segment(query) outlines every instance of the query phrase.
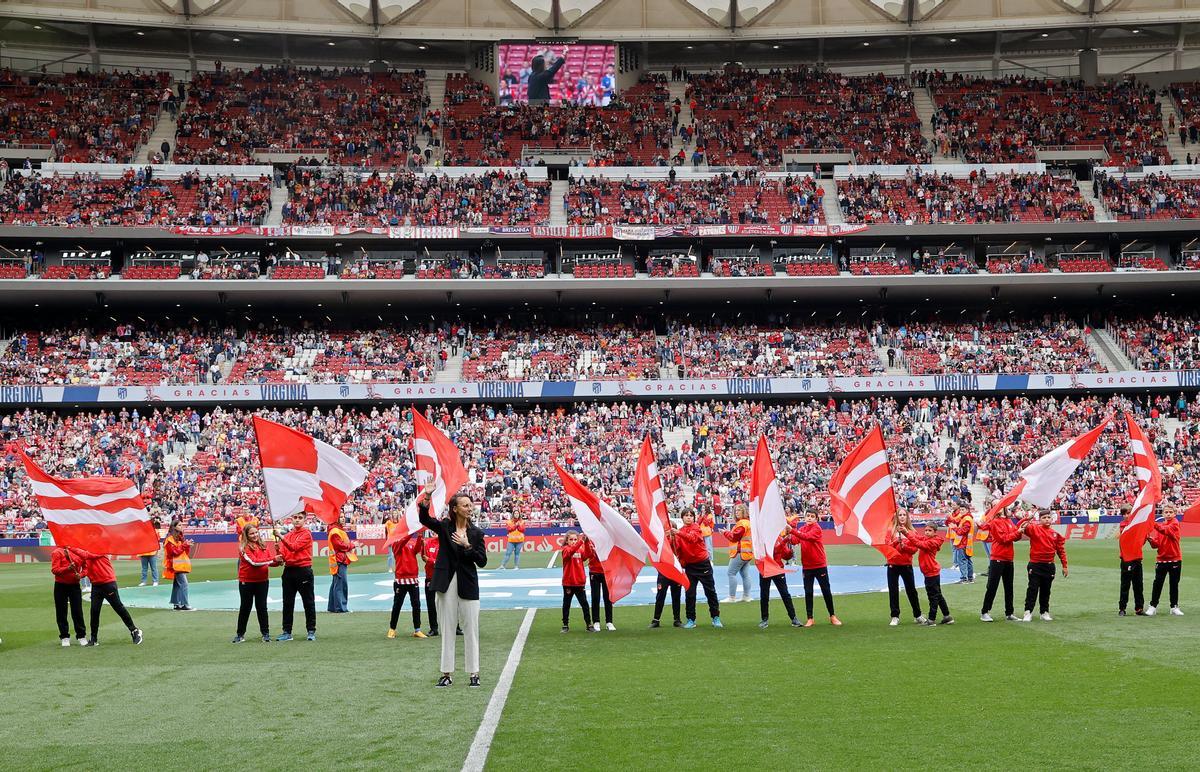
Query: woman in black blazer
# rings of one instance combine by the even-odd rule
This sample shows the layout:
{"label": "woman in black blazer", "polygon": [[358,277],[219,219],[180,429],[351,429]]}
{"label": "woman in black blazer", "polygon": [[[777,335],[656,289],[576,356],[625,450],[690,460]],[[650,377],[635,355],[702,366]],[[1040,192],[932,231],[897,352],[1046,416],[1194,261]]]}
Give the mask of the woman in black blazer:
{"label": "woman in black blazer", "polygon": [[[479,586],[477,568],[486,567],[487,557],[483,531],[471,521],[476,506],[468,495],[460,494],[452,495],[447,504],[449,517],[435,520],[430,514],[430,499],[436,483],[431,480],[420,492],[417,501],[420,522],[439,537],[439,551],[433,570],[432,583],[440,626],[449,631],[461,626],[464,637],[464,668],[470,676],[469,687],[479,688]],[[441,674],[437,687],[450,687],[455,666],[455,634],[442,635]]]}

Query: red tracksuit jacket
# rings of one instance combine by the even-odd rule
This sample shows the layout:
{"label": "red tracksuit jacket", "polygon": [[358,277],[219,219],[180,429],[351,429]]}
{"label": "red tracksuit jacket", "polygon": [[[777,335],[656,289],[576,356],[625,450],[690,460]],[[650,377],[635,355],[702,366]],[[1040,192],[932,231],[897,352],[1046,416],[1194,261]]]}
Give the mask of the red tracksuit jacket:
{"label": "red tracksuit jacket", "polygon": [[802,568],[806,570],[813,570],[826,568],[828,564],[825,549],[823,543],[823,530],[819,524],[813,523],[807,523],[799,528],[792,531],[800,540],[800,556]]}
{"label": "red tracksuit jacket", "polygon": [[[1126,543],[1126,540],[1122,540],[1118,539],[1119,545],[1120,559],[1124,562],[1130,562],[1142,560],[1144,556],[1144,542],[1132,543]],[[1120,534],[1124,529],[1134,518],[1134,513],[1130,513],[1119,523],[1118,534]]]}
{"label": "red tracksuit jacket", "polygon": [[896,566],[900,567],[905,566],[912,567],[912,556],[917,552],[917,547],[906,539],[894,539],[890,542],[890,546],[895,550],[896,554],[887,559],[887,564],[891,566]]}
{"label": "red tracksuit jacket", "polygon": [[939,535],[929,536],[914,534],[909,534],[906,540],[918,551],[918,563],[922,574],[926,577],[933,577],[940,576],[940,565],[935,557],[945,541],[944,537]]}
{"label": "red tracksuit jacket", "polygon": [[63,547],[53,549],[51,563],[51,569],[55,579],[55,583],[64,584],[78,584],[80,580],[80,576],[72,566],[71,560],[68,556],[67,548]]}
{"label": "red tracksuit jacket", "polygon": [[426,582],[431,581],[434,566],[440,549],[440,540],[437,538],[423,538],[424,543],[422,553],[425,563],[424,568]]}
{"label": "red tracksuit jacket", "polygon": [[1152,546],[1158,551],[1157,562],[1174,562],[1181,561],[1181,546],[1180,542],[1181,530],[1179,522],[1169,522],[1157,523],[1149,537]]}
{"label": "red tracksuit jacket", "polygon": [[[237,577],[240,583],[250,583],[265,582],[269,580],[269,567],[279,562],[265,546],[261,548],[249,546],[244,554],[239,554]],[[264,565],[254,565],[249,561],[253,561]]]}
{"label": "red tracksuit jacket", "polygon": [[990,560],[994,561],[1011,562],[1015,560],[1014,542],[1019,541],[1022,537],[1014,523],[1007,517],[995,517],[986,524],[989,534],[989,539],[992,544]]}
{"label": "red tracksuit jacket", "polygon": [[95,584],[116,583],[115,572],[110,561],[107,556],[94,554],[78,548],[69,548],[73,559],[81,568],[86,576]]}
{"label": "red tracksuit jacket", "polygon": [[1031,522],[1026,526],[1025,535],[1030,543],[1030,554],[1029,561],[1033,563],[1053,563],[1056,555],[1060,560],[1063,568],[1067,570],[1067,557],[1065,549],[1065,538],[1048,526],[1043,526],[1039,523]]}
{"label": "red tracksuit jacket", "polygon": [[588,570],[589,574],[600,575],[605,575],[604,566],[597,553],[594,546],[594,542],[590,540],[585,543],[584,550],[584,557],[588,564]]}
{"label": "red tracksuit jacket", "polygon": [[313,539],[310,531],[303,527],[297,530],[291,530],[281,536],[277,544],[278,549],[285,566],[296,567],[310,567],[312,563],[312,551]]}
{"label": "red tracksuit jacket", "polygon": [[397,581],[408,579],[410,583],[420,575],[417,557],[423,546],[423,540],[419,535],[410,534],[399,541],[393,543],[390,548],[395,559],[394,575]]}
{"label": "red tracksuit jacket", "polygon": [[575,544],[564,546],[561,554],[563,565],[562,586],[567,587],[585,587],[586,580],[584,568],[584,557],[583,544],[578,540]]}
{"label": "red tracksuit jacket", "polygon": [[690,525],[685,525],[677,531],[675,547],[677,555],[682,565],[686,565],[704,562],[709,559],[708,549],[698,526],[694,522]]}

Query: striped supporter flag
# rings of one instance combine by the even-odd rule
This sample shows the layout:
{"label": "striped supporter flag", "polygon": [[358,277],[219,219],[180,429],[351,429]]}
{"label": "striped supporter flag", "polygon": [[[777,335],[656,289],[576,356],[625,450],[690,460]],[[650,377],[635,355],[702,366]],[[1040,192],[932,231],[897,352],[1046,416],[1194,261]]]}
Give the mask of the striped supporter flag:
{"label": "striped supporter flag", "polygon": [[[415,482],[419,492],[431,479],[437,483],[430,497],[430,515],[437,519],[445,511],[449,501],[470,478],[462,463],[460,451],[446,435],[413,408],[410,412],[413,425],[412,447],[415,465]],[[385,543],[385,548],[422,528],[418,518],[417,498],[413,498],[407,506],[398,522],[389,534]]]}
{"label": "striped supporter flag", "polygon": [[649,559],[654,568],[665,577],[686,587],[690,586],[690,581],[679,562],[667,533],[671,528],[660,477],[649,435],[644,440],[635,471],[633,486],[633,496],[641,529],[641,535],[649,550]]}
{"label": "striped supporter flag", "polygon": [[21,456],[34,493],[56,544],[80,549],[97,554],[132,555],[156,552],[159,547],[158,537],[136,484],[129,479],[106,476],[70,479],[51,477],[21,450]]}
{"label": "striped supporter flag", "polygon": [[830,480],[831,512],[837,533],[847,530],[865,544],[874,546],[887,557],[892,551],[888,544],[895,529],[896,505],[887,452],[881,429],[877,424],[850,453]]}
{"label": "striped supporter flag", "polygon": [[1162,480],[1160,468],[1148,438],[1134,420],[1132,415],[1126,414],[1130,442],[1139,489],[1127,522],[1122,523],[1119,536],[1120,552],[1123,560],[1131,561],[1142,559],[1142,546],[1153,528],[1155,507],[1162,501]]}

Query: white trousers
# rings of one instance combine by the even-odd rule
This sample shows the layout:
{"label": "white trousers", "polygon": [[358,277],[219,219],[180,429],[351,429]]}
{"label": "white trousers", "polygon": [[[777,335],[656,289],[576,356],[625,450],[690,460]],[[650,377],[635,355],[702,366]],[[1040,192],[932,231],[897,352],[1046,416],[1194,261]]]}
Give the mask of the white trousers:
{"label": "white trousers", "polygon": [[480,606],[479,600],[464,600],[458,596],[457,577],[453,576],[447,591],[435,593],[435,600],[442,640],[441,657],[441,672],[452,674],[455,670],[456,629],[461,627],[464,635],[464,670],[469,674],[479,673],[479,636],[478,625]]}

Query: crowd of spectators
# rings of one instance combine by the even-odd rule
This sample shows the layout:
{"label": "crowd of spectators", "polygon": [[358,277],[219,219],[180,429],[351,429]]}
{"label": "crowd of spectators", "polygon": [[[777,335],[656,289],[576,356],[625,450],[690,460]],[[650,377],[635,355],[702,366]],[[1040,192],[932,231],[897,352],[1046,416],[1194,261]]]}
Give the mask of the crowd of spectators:
{"label": "crowd of spectators", "polygon": [[720,174],[704,180],[677,180],[673,175],[667,180],[626,179],[616,180],[601,175],[573,179],[563,201],[569,224],[595,224],[819,224],[823,223],[822,190],[811,176],[789,176],[778,179],[770,179],[754,170]]}
{"label": "crowd of spectators", "polygon": [[590,325],[576,329],[538,326],[523,330],[496,328],[485,330],[475,329],[467,340],[463,352],[462,376],[466,381],[485,380],[618,380],[658,378],[662,354],[653,330],[625,324]]}
{"label": "crowd of spectators", "polygon": [[76,227],[118,226],[225,226],[262,224],[270,207],[270,180],[240,180],[193,171],[171,179],[160,177],[151,166],[127,170],[118,178],[102,178],[96,173],[43,176],[37,172],[14,176],[0,192],[0,222],[7,224],[31,224]]}
{"label": "crowd of spectators", "polygon": [[1089,86],[1072,79],[1051,80],[1016,75],[995,79],[940,72],[924,74],[937,108],[932,121],[939,154],[969,162],[1035,162],[1037,147],[1103,146],[1107,151],[1107,162],[1116,166],[1170,164],[1161,112],[1155,90],[1131,78]]}
{"label": "crowd of spectators", "polygon": [[187,164],[239,164],[252,162],[255,150],[282,152],[321,152],[333,164],[419,168],[427,162],[420,142],[432,143],[437,135],[440,113],[428,110],[424,71],[371,73],[361,70],[282,67],[259,67],[249,71],[224,69],[196,74],[190,84],[187,101],[179,116],[174,161]]}
{"label": "crowd of spectators", "polygon": [[839,325],[769,323],[765,325],[730,323],[715,320],[704,324],[685,322],[671,325],[666,340],[666,362],[678,378],[739,377],[826,377],[863,375],[883,372],[883,368],[864,328]]}
{"label": "crowd of spectators", "polygon": [[550,182],[532,180],[523,172],[492,171],[455,177],[410,173],[382,174],[376,171],[369,175],[313,167],[301,170],[289,187],[289,199],[283,210],[283,222],[289,224],[327,224],[364,226],[451,225],[476,226],[549,224]]}
{"label": "crowd of spectators", "polygon": [[73,74],[56,75],[19,73],[6,68],[0,71],[0,144],[7,146],[37,146],[50,148],[53,160],[62,162],[129,163],[139,143],[145,142],[152,127],[161,93],[169,86],[169,75],[164,72],[118,71],[94,73],[83,70]]}
{"label": "crowd of spectators", "polygon": [[1094,191],[1104,202],[1109,211],[1120,220],[1189,219],[1200,217],[1200,179],[1176,179],[1167,174],[1147,174],[1138,179],[1131,179],[1126,175],[1118,177],[1098,173],[1093,182]]}
{"label": "crowd of spectators", "polygon": [[[513,512],[528,516],[531,525],[573,525],[570,507],[555,478],[553,463],[561,464],[621,508],[632,511],[631,482],[639,446],[646,435],[652,439],[669,509],[695,505],[726,522],[736,505],[746,501],[754,450],[760,433],[768,439],[786,508],[791,512],[813,511],[828,518],[827,480],[850,449],[876,423],[885,432],[898,506],[915,515],[940,514],[968,504],[978,511],[1011,486],[1019,469],[1067,439],[1085,432],[1113,411],[1132,411],[1148,434],[1163,467],[1166,501],[1187,505],[1200,481],[1200,400],[1084,398],[968,397],[919,398],[901,402],[889,398],[813,400],[769,403],[689,401],[587,403],[523,410],[487,404],[431,407],[426,415],[457,444],[469,473],[468,492],[479,500],[483,525],[498,526]],[[370,470],[367,482],[353,494],[345,512],[351,525],[374,523],[403,509],[415,494],[412,434],[406,406],[382,405],[363,408],[319,407],[245,410],[175,408],[100,410],[70,414],[26,410],[0,416],[4,485],[0,487],[0,518],[8,529],[37,526],[37,506],[15,453],[19,441],[52,473],[68,475],[107,474],[134,478],[153,513],[166,522],[177,517],[191,527],[231,531],[234,518],[249,511],[269,520],[251,422],[253,413],[295,427],[350,454]],[[1137,482],[1129,467],[1130,450],[1123,425],[1114,421],[1057,500],[1056,507],[1072,515],[1088,510],[1111,514],[1132,499]],[[1187,421],[1174,435],[1167,433],[1161,419],[1169,413]],[[983,501],[973,500],[974,483],[989,491]],[[664,443],[666,432],[683,438],[677,446]]]}
{"label": "crowd of spectators", "polygon": [[972,170],[967,178],[956,178],[948,174],[923,173],[910,168],[903,178],[884,178],[874,173],[863,176],[853,176],[838,182],[838,201],[847,222],[904,224],[953,222],[957,223],[1062,221],[1091,220],[1094,215],[1092,206],[1083,200],[1074,180],[1049,174],[988,174],[985,169]]}
{"label": "crowd of spectators", "polygon": [[1086,341],[1088,329],[1065,317],[1047,316],[1038,321],[939,322],[934,324],[910,322],[882,331],[882,343],[897,354],[896,360],[914,375],[953,373],[973,374],[1038,372],[1043,373],[1084,373],[1105,371]]}
{"label": "crowd of spectators", "polygon": [[1200,369],[1200,318],[1191,313],[1172,313],[1158,312],[1152,316],[1133,319],[1116,319],[1109,326],[1135,368],[1141,370],[1183,370]]}

